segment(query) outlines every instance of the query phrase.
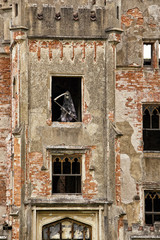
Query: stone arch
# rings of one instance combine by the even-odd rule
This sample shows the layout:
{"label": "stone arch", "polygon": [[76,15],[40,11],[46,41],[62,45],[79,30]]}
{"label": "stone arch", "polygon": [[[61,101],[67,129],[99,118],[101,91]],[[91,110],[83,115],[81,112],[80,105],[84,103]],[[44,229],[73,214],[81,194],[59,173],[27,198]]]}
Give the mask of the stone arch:
{"label": "stone arch", "polygon": [[80,239],[83,240],[91,240],[92,238],[92,227],[89,225],[72,219],[67,217],[57,221],[47,224],[42,227],[42,240],[52,240],[50,239],[63,240],[67,239],[74,240]]}

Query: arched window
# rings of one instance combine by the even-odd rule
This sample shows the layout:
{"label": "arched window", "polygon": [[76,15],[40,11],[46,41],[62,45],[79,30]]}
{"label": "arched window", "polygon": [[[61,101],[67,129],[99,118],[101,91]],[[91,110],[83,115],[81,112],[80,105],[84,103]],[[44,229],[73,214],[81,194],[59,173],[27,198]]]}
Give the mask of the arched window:
{"label": "arched window", "polygon": [[145,191],[145,223],[149,225],[153,225],[155,221],[156,222],[160,222],[160,192],[158,191]]}
{"label": "arched window", "polygon": [[143,134],[144,150],[147,150],[160,151],[160,105],[154,104],[146,104],[148,105],[143,105]]}
{"label": "arched window", "polygon": [[53,239],[58,240],[66,240],[64,239],[73,240],[91,240],[92,236],[91,235],[91,226],[85,224],[71,219],[70,218],[66,218],[59,221],[43,226],[42,231],[42,240],[49,240]]}

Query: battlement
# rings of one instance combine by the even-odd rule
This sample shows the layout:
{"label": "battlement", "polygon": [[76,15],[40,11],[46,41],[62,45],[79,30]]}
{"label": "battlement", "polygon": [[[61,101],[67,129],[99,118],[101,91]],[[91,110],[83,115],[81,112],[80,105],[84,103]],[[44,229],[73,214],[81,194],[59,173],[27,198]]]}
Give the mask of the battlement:
{"label": "battlement", "polygon": [[103,8],[98,8],[94,11],[90,11],[92,10],[88,8],[79,8],[77,12],[73,12],[73,8],[66,7],[59,10],[61,11],[56,12],[56,8],[48,6],[43,6],[42,12],[38,12],[38,10],[36,6],[35,7],[31,7],[29,10],[29,35],[36,35],[36,36],[40,35],[63,36],[101,36],[104,34],[103,31],[103,25],[105,17],[105,13]]}
{"label": "battlement", "polygon": [[112,10],[106,7],[99,7],[97,6],[93,8],[87,7],[79,7],[76,12],[73,7],[62,7],[57,10],[57,8],[48,4],[43,4],[42,8],[36,4],[32,4],[34,5],[27,6],[25,10],[25,16],[24,18],[17,16],[13,20],[13,26],[24,26],[28,28],[28,35],[31,36],[42,37],[40,36],[61,37],[101,37],[105,36],[105,29],[110,27],[109,20],[112,24],[112,27],[119,27],[119,20],[116,16],[117,12],[116,7],[114,9],[112,5]]}

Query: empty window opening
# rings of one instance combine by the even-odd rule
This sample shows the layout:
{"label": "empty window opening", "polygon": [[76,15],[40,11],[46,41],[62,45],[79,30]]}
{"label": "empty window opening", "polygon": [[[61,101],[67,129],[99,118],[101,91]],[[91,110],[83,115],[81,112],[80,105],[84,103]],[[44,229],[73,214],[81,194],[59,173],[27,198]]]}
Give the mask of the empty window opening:
{"label": "empty window opening", "polygon": [[79,239],[82,240],[91,240],[92,236],[91,235],[91,228],[90,226],[80,222],[73,220],[69,218],[65,218],[65,219],[59,221],[43,226],[42,233],[42,240],[50,240],[52,239],[65,240],[65,239],[72,240],[70,239],[75,240]]}
{"label": "empty window opening", "polygon": [[152,62],[152,51],[153,47],[152,44],[148,44],[150,43],[146,44],[143,44],[143,56],[144,56],[143,60],[144,60],[143,64],[147,66],[151,66]]}
{"label": "empty window opening", "polygon": [[53,157],[52,170],[52,193],[81,193],[81,156],[79,155],[65,155],[61,156]]}
{"label": "empty window opening", "polygon": [[80,122],[81,120],[81,78],[79,77],[52,77],[52,121],[67,122]]}
{"label": "empty window opening", "polygon": [[144,150],[147,150],[160,151],[160,105],[153,105],[149,104],[143,106],[143,134]]}
{"label": "empty window opening", "polygon": [[15,7],[15,17],[19,16],[18,15],[18,4],[16,2]]}
{"label": "empty window opening", "polygon": [[14,76],[13,83],[13,98],[15,98],[17,93],[17,82],[15,77]]}
{"label": "empty window opening", "polygon": [[145,223],[149,225],[153,225],[154,223],[155,222],[160,221],[160,192],[154,191],[145,191]]}
{"label": "empty window opening", "polygon": [[119,6],[117,6],[117,19],[119,19]]}

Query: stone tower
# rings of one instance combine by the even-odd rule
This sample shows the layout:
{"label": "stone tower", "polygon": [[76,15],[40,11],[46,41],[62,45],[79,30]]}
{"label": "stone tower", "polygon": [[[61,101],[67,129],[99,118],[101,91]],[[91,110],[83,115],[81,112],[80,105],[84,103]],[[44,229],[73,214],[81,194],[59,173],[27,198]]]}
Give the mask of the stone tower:
{"label": "stone tower", "polygon": [[101,240],[160,239],[159,227],[160,217],[160,184],[159,180],[160,122],[159,67],[159,34],[160,4],[158,0],[134,0],[132,2],[125,0],[20,0],[0,0],[0,153],[0,239],[17,240],[37,240],[64,239]]}

